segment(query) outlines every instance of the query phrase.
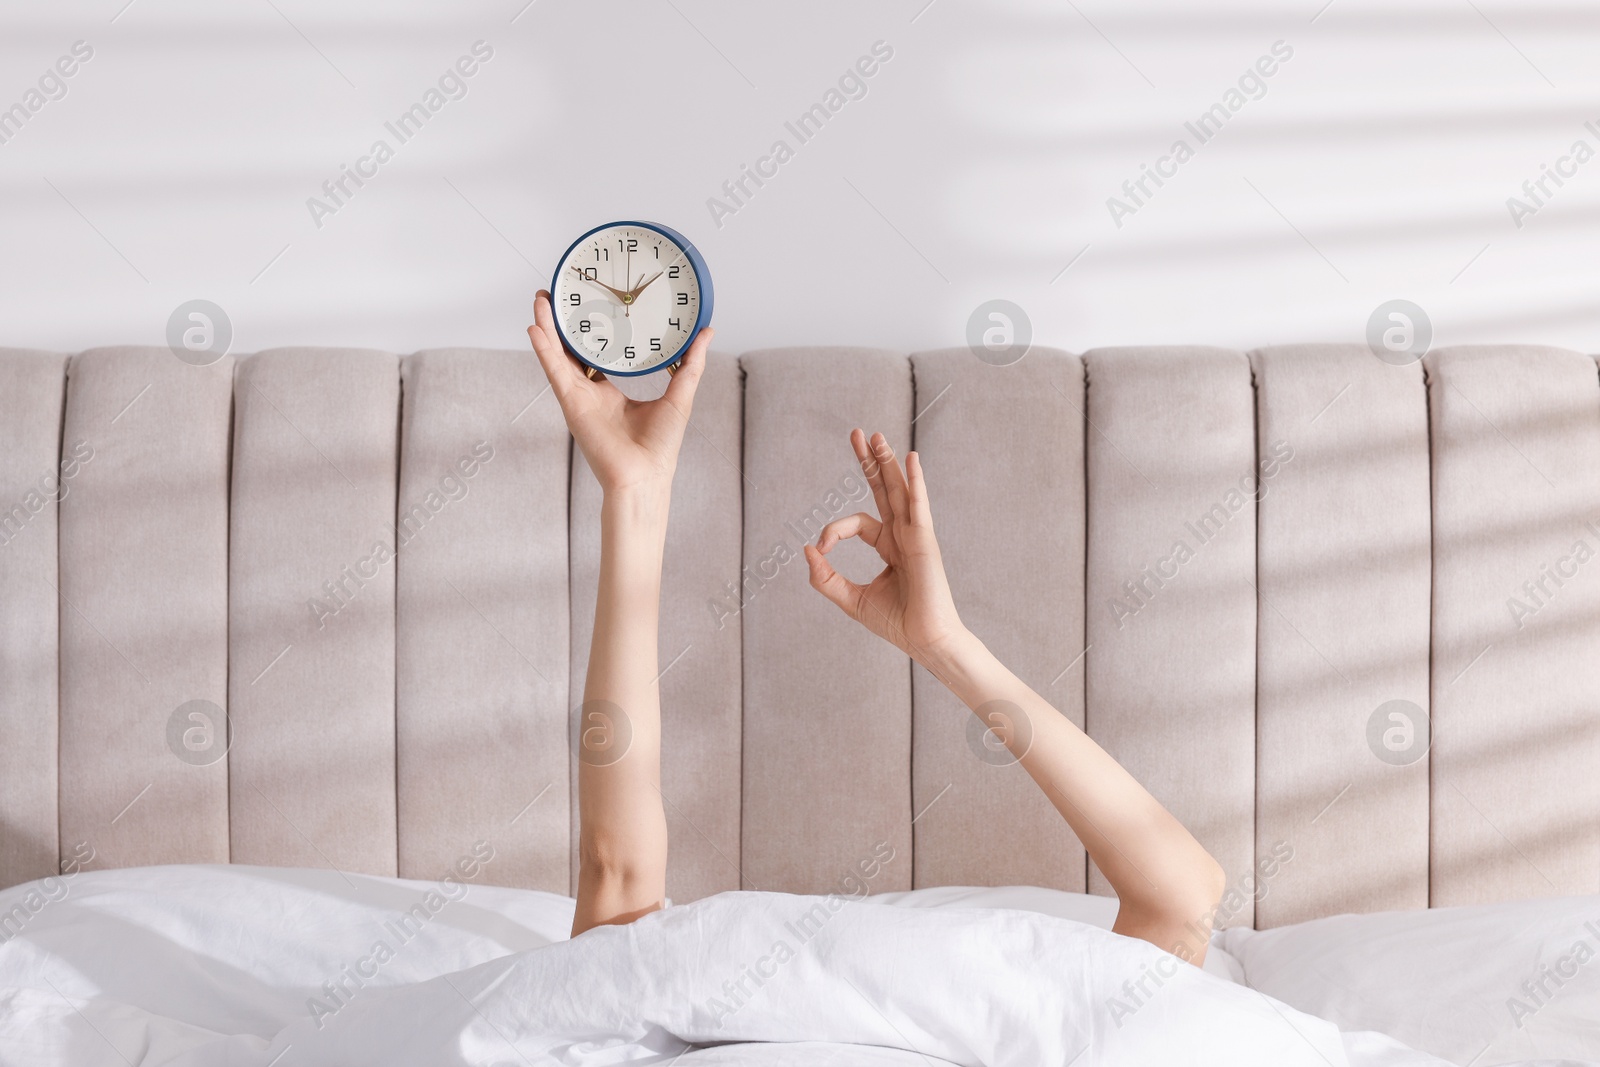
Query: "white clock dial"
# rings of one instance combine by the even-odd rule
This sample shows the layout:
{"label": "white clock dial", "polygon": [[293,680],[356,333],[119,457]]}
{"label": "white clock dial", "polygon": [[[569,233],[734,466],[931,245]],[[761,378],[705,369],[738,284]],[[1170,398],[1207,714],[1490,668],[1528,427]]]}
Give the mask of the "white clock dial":
{"label": "white clock dial", "polygon": [[559,266],[553,294],[556,315],[567,343],[581,358],[603,370],[624,374],[644,373],[675,358],[691,338],[702,307],[699,280],[685,250],[667,236],[647,227],[621,225],[603,228],[587,236],[569,250]]}

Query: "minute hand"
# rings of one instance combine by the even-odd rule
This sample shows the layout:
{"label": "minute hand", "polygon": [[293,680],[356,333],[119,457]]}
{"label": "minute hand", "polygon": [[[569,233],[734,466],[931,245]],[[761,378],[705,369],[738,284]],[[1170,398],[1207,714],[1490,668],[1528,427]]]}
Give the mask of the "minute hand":
{"label": "minute hand", "polygon": [[628,297],[636,299],[641,292],[655,280],[662,275],[663,271],[657,271],[654,275],[643,281],[637,286],[628,292]]}

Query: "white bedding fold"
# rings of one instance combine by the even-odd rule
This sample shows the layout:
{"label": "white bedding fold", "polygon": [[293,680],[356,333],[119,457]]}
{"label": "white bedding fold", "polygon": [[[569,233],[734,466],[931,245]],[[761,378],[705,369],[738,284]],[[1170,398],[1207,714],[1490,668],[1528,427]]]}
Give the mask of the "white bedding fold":
{"label": "white bedding fold", "polygon": [[[658,913],[625,927],[598,928],[577,939],[410,985],[362,991],[329,1016],[300,1019],[263,1048],[259,1039],[235,1039],[227,1049],[195,1049],[178,1063],[195,1066],[221,1064],[293,1065],[543,1063],[585,1065],[669,1062],[693,1042],[811,1042],[884,1047],[965,1065],[1037,1067],[1042,1064],[1171,1063],[1326,1067],[1346,1063],[1337,1029],[1244,988],[1209,976],[1146,944],[1070,921],[1022,912],[883,908],[837,899],[733,892]],[[785,1051],[772,1051],[757,1062],[785,1062]],[[728,1062],[715,1054],[685,1063]]]}
{"label": "white bedding fold", "polygon": [[92,871],[0,891],[0,1067],[311,1067],[365,1063],[492,1066],[673,1062],[679,1067],[884,1067],[989,1064],[1307,1063],[1320,1067],[1440,1067],[1440,1062],[1377,1034],[1347,1034],[1240,985],[1202,973],[1145,944],[1107,932],[1114,902],[1037,889],[933,890],[854,900],[730,893],[567,941],[574,901],[562,895],[481,885],[476,879],[422,882],[335,872],[223,865]]}

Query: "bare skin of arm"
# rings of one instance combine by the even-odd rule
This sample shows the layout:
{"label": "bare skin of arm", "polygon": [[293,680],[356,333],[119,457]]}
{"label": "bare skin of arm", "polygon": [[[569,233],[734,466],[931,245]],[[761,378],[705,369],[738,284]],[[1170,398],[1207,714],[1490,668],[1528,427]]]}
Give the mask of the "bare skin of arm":
{"label": "bare skin of arm", "polygon": [[[1103,749],[1016,676],[961,624],[950,592],[935,533],[920,457],[909,452],[904,468],[881,433],[869,438],[858,428],[850,440],[872,488],[880,518],[860,513],[831,522],[805,551],[813,587],[873,633],[899,647],[946,686],[973,711],[1003,709],[1012,722],[1001,737],[1081,841],[1120,899],[1114,931],[1150,942],[1198,965],[1203,961],[1208,942],[1193,931],[1206,925],[1225,888],[1223,870],[1192,835]],[[886,566],[870,584],[858,585],[838,574],[825,558],[836,545],[857,536],[875,549]]]}
{"label": "bare skin of arm", "polygon": [[[660,721],[657,655],[657,633],[662,563],[673,474],[713,331],[702,329],[661,398],[647,402],[631,401],[607,379],[588,380],[577,361],[566,353],[554,327],[548,293],[541,291],[535,300],[535,323],[527,331],[571,432],[603,490],[600,573],[593,634],[584,693],[585,728],[614,729],[619,710],[632,736],[620,758],[579,759],[580,836],[578,889],[572,936],[599,925],[627,923],[664,906],[667,834],[660,784]],[[606,719],[589,719],[592,708]]]}

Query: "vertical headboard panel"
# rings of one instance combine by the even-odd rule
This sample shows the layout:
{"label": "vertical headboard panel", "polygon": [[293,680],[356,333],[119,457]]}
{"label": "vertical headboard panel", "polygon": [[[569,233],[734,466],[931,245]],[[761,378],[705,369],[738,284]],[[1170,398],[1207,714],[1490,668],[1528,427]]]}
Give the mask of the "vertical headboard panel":
{"label": "vertical headboard panel", "polygon": [[1266,928],[1335,913],[1426,907],[1428,894],[1429,765],[1425,741],[1405,751],[1381,746],[1393,724],[1384,712],[1377,727],[1378,749],[1369,741],[1369,722],[1390,701],[1407,701],[1420,718],[1428,706],[1431,568],[1427,399],[1420,365],[1392,366],[1379,361],[1365,345],[1301,345],[1254,352],[1258,399],[1258,455],[1263,462],[1258,527],[1257,861],[1266,865],[1258,875],[1256,926]]}
{"label": "vertical headboard panel", "polygon": [[1431,904],[1438,906],[1595,891],[1600,868],[1600,599],[1600,399],[1600,383],[1593,358],[1557,348],[1498,347],[1447,348],[1428,355],[1433,442],[1434,596]]}
{"label": "vertical headboard panel", "polygon": [[[1087,731],[1186,824],[1225,869],[1230,890],[1216,919],[1218,927],[1253,924],[1252,878],[1254,874],[1256,577],[1255,501],[1244,481],[1256,470],[1253,380],[1245,355],[1215,348],[1097,349],[1086,354],[1088,388],[1087,483],[1088,487],[1086,713]],[[1091,869],[1091,891],[1108,894],[1109,885],[1098,871]]]}
{"label": "vertical headboard panel", "polygon": [[[697,392],[692,419],[680,452],[663,566],[658,656],[662,726],[661,789],[670,842],[666,893],[676,901],[686,901],[739,887],[742,732],[742,643],[738,591],[742,575],[742,374],[735,356],[712,352]],[[572,461],[572,707],[582,702],[598,580],[600,487],[575,446]],[[571,835],[576,889],[577,807],[574,793]],[[577,767],[574,755],[572,775],[575,788]]]}
{"label": "vertical headboard panel", "polygon": [[288,349],[263,352],[242,361],[237,378],[231,538],[230,707],[235,737],[229,760],[233,861],[242,863],[325,867],[388,875],[396,874],[395,721],[395,589],[392,556],[396,498],[399,380],[398,357],[381,352],[343,349]]}
{"label": "vertical headboard panel", "polygon": [[58,498],[69,493],[82,464],[71,456],[63,469],[60,454],[66,357],[36,351],[0,350],[0,797],[0,887],[51,875],[58,871],[59,571],[57,558]]}
{"label": "vertical headboard panel", "polygon": [[[940,545],[963,622],[1029,685],[1078,725],[1083,725],[1084,542],[1083,365],[1080,357],[1036,347],[1014,366],[989,366],[962,348],[913,355],[916,391],[915,446],[926,464]],[[1083,892],[1086,878],[1085,850],[1037,786],[959,701],[924,669],[913,668],[913,752],[915,879],[917,885],[1039,885]]]}
{"label": "vertical headboard panel", "polygon": [[[910,437],[913,397],[909,362],[904,355],[872,348],[771,349],[742,357],[746,377],[744,557],[748,580],[744,597],[743,888],[797,892],[831,892],[870,869],[872,891],[909,889],[911,882],[911,689],[909,660],[896,647],[868,637],[807,585],[807,564],[800,550],[830,520],[859,511],[872,512],[871,496],[846,436],[853,427],[884,432],[902,456]],[[868,546],[853,540],[831,554],[838,570],[854,581],[868,581],[881,565]]]}
{"label": "vertical headboard panel", "polygon": [[569,811],[566,723],[568,703],[567,430],[537,362],[530,353],[453,349],[418,353],[404,359],[396,562],[395,729],[399,873],[404,878],[439,879],[482,840],[494,850],[481,878],[491,883],[567,892]]}
{"label": "vertical headboard panel", "polygon": [[60,508],[61,649],[60,820],[63,859],[85,841],[103,867],[228,860],[228,771],[215,736],[205,737],[210,720],[179,709],[197,699],[219,707],[227,702],[227,553],[231,359],[200,368],[177,360],[167,348],[115,348],[82,352],[70,364],[63,438],[65,454],[87,456]]}

